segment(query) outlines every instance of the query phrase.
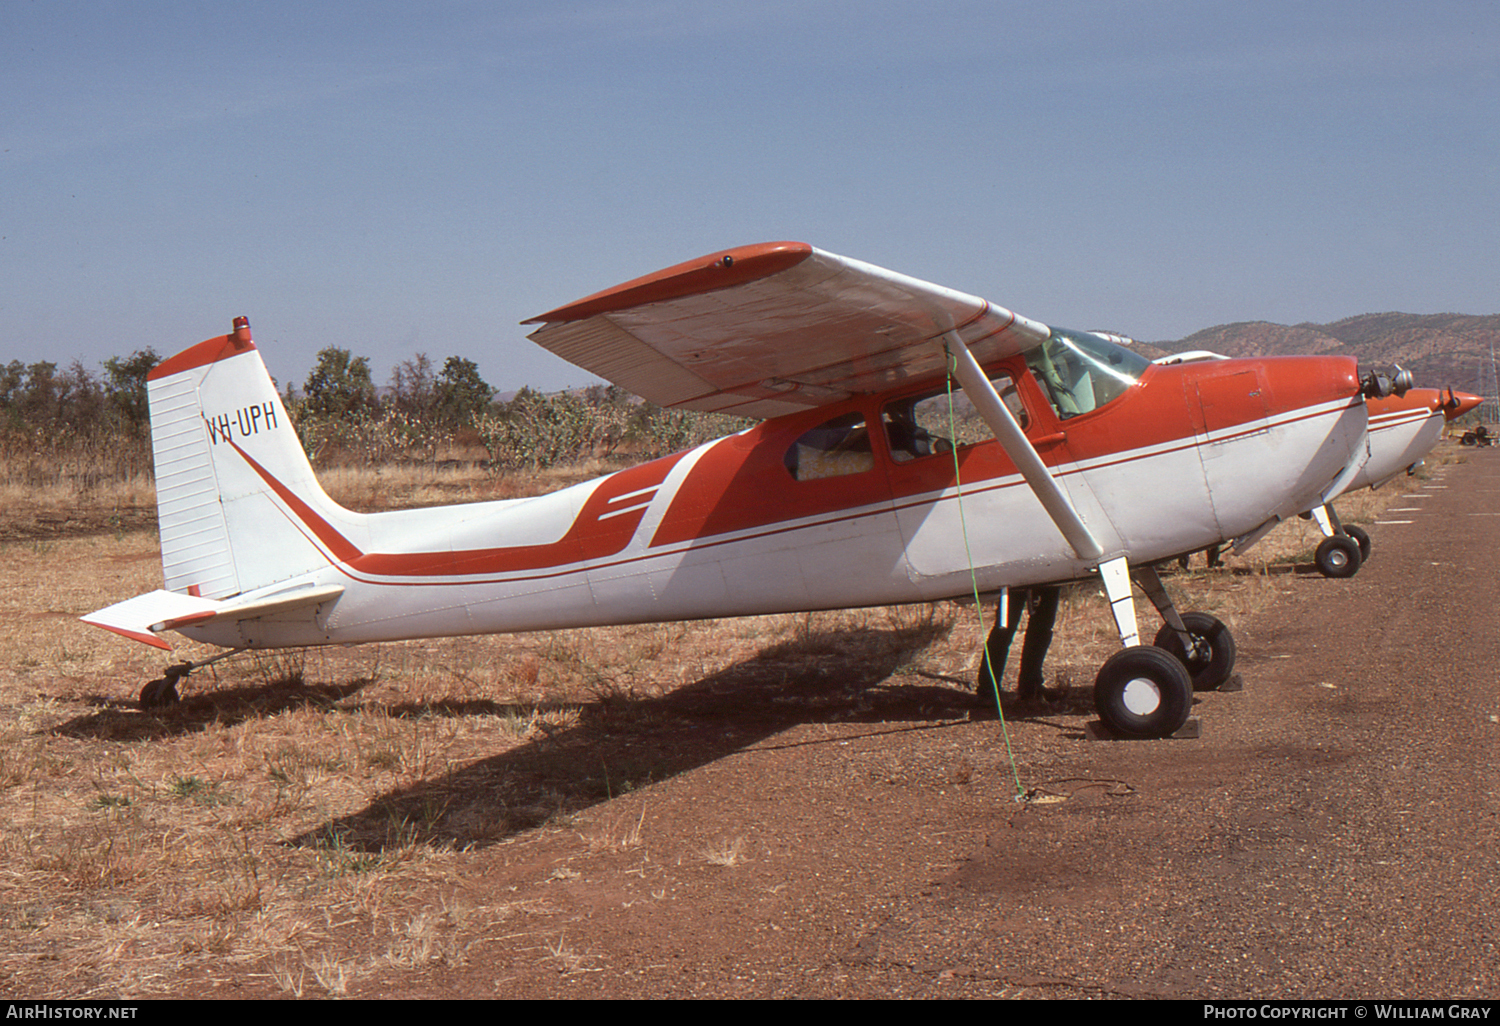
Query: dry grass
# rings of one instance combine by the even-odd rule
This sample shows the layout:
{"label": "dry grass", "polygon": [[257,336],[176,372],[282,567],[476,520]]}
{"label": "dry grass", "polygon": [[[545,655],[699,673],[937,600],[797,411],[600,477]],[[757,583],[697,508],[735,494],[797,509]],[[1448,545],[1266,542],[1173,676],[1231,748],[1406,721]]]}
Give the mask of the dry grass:
{"label": "dry grass", "polygon": [[380,467],[346,466],[320,470],[318,476],[325,490],[335,501],[351,509],[363,511],[516,498],[547,493],[607,474],[621,467],[617,462],[595,459],[580,463],[537,470],[521,470],[492,473],[474,462],[433,464],[414,463]]}
{"label": "dry grass", "polygon": [[746,842],[744,836],[737,836],[733,838],[722,838],[710,844],[703,849],[702,858],[710,865],[727,868],[739,865],[745,860],[745,848]]}
{"label": "dry grass", "polygon": [[640,848],[644,845],[643,834],[646,812],[646,806],[642,804],[639,815],[632,820],[628,813],[613,816],[581,835],[591,851],[628,851]]}
{"label": "dry grass", "polygon": [[0,501],[6,509],[13,510],[24,507],[59,511],[72,510],[81,505],[95,505],[124,508],[137,507],[155,507],[155,479],[147,474],[138,474],[123,480],[114,480],[94,485],[73,480],[61,480],[39,485],[13,480],[0,480]]}
{"label": "dry grass", "polygon": [[547,952],[546,961],[561,974],[570,975],[585,972],[594,972],[601,971],[600,967],[590,966],[591,956],[577,952],[567,941],[566,934],[561,934],[556,940],[547,942],[545,948]]}

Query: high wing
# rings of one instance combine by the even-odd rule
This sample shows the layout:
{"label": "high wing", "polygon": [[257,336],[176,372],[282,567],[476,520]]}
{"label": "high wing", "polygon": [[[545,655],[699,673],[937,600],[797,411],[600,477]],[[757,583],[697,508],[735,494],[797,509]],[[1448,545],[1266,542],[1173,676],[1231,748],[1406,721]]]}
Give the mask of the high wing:
{"label": "high wing", "polygon": [[980,364],[1006,358],[1046,340],[1050,329],[982,299],[795,242],[773,242],[725,250],[642,277],[522,322],[544,325],[528,336],[546,349],[658,405],[768,418],[942,374],[946,358],[942,339],[955,332]]}

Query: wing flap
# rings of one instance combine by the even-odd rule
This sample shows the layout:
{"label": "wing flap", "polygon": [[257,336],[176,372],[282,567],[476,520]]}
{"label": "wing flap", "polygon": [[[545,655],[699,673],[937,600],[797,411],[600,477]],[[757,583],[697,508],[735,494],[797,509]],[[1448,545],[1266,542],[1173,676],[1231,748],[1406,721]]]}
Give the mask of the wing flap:
{"label": "wing flap", "polygon": [[1027,349],[1047,338],[1048,328],[969,295],[797,243],[770,243],[713,254],[611,289],[526,322],[543,324],[529,337],[552,352],[659,405],[768,417],[940,375],[946,363],[940,338],[954,330],[980,361],[986,363]]}

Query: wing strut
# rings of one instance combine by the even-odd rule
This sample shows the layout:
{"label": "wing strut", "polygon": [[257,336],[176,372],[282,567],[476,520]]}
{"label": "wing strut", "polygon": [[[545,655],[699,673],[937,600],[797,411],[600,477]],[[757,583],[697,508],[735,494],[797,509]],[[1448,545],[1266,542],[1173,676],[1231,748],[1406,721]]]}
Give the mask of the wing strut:
{"label": "wing strut", "polygon": [[953,371],[963,389],[1060,531],[1081,560],[1096,564],[1103,555],[1102,547],[1082,521],[1070,500],[1054,479],[964,342],[951,329],[943,336]]}

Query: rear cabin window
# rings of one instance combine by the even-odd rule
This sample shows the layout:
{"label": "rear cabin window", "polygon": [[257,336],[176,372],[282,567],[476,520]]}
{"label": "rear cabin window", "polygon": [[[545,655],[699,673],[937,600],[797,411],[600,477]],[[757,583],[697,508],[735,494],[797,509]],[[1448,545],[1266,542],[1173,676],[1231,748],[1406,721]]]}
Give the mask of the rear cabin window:
{"label": "rear cabin window", "polygon": [[801,435],[786,452],[783,463],[796,480],[811,480],[855,474],[874,469],[874,456],[866,420],[862,413],[854,412],[825,422]]}

